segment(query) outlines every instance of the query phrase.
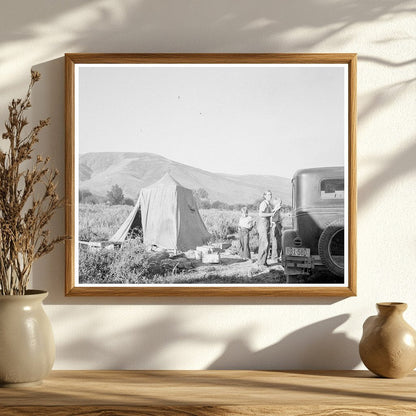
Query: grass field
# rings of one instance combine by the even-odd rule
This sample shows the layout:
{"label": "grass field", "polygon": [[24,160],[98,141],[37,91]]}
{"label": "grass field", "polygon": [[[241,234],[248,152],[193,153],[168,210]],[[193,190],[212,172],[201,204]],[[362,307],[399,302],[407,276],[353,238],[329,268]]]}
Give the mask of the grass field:
{"label": "grass field", "polygon": [[79,204],[79,240],[84,241],[97,241],[108,240],[117,230],[127,217],[132,210],[132,206],[122,205],[117,205],[111,206],[104,204]]}
{"label": "grass field", "polygon": [[[225,284],[242,283],[246,284],[255,283],[284,283],[283,270],[276,268],[272,268],[269,273],[259,273],[251,263],[241,261],[237,255],[237,245],[238,222],[241,212],[215,209],[201,209],[200,213],[207,228],[212,237],[211,242],[228,241],[232,242],[234,249],[222,257],[222,263],[218,265],[204,265],[195,261],[173,263],[166,259],[156,260],[154,253],[147,251],[139,238],[125,243],[120,249],[112,250],[103,249],[94,251],[82,249],[79,253],[79,277],[80,283],[102,284],[108,283],[127,284],[169,283],[206,284],[221,283]],[[79,240],[84,241],[104,241],[109,239],[117,230],[132,210],[131,206],[118,205],[110,206],[103,204],[80,204],[79,211]],[[258,234],[255,226],[250,233],[250,247],[252,252],[256,254],[258,247]],[[250,213],[255,219],[257,213]]]}
{"label": "grass field", "polygon": [[[109,239],[117,230],[127,217],[133,208],[131,206],[121,205],[110,206],[105,204],[79,204],[79,239],[83,241],[99,241]],[[238,223],[240,216],[240,211],[230,211],[215,209],[201,209],[200,214],[209,232],[212,236],[212,241],[218,241],[226,239],[229,235],[236,234],[238,230]],[[256,214],[250,213],[255,218]]]}

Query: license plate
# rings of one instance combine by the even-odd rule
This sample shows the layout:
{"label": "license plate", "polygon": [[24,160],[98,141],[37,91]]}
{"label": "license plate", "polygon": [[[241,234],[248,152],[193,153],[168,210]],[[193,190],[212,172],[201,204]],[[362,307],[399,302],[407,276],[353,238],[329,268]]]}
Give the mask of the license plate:
{"label": "license plate", "polygon": [[310,249],[308,248],[287,247],[286,247],[285,250],[286,257],[287,256],[306,257],[310,257]]}

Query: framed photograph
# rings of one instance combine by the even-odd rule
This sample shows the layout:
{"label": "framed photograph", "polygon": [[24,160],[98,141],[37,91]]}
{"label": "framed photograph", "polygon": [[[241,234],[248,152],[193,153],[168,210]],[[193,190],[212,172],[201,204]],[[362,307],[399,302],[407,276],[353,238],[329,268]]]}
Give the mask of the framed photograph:
{"label": "framed photograph", "polygon": [[66,295],[101,296],[351,296],[356,295],[356,54],[66,54],[66,233],[70,237],[66,244]]}

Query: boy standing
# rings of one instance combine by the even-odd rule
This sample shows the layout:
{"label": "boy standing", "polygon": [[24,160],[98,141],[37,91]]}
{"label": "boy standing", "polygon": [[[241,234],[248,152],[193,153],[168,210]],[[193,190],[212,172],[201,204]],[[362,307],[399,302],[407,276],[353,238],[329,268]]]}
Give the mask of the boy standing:
{"label": "boy standing", "polygon": [[250,252],[249,241],[249,233],[253,226],[254,221],[253,217],[248,215],[248,208],[245,206],[241,208],[241,216],[238,225],[239,235],[240,251],[239,255],[243,260],[247,260],[251,258]]}

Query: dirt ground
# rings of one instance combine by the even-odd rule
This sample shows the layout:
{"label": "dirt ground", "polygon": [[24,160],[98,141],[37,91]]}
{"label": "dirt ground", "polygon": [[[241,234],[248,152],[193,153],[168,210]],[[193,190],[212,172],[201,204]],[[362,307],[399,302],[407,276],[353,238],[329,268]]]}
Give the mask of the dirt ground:
{"label": "dirt ground", "polygon": [[[282,265],[278,262],[272,262],[268,260],[269,266],[260,268],[256,263],[256,258],[255,254],[251,260],[243,260],[237,255],[225,253],[221,253],[221,260],[220,264],[203,264],[202,261],[192,260],[193,268],[184,272],[161,277],[159,283],[218,284],[286,284],[286,279]],[[343,283],[342,278],[334,276],[326,271],[316,271],[309,276],[301,277],[297,277],[297,283],[302,284],[322,283],[327,284]]]}
{"label": "dirt ground", "polygon": [[269,284],[286,283],[283,267],[278,263],[270,263],[269,267],[265,268],[259,268],[256,263],[256,258],[247,261],[243,260],[237,255],[221,253],[221,264],[203,264],[202,261],[192,260],[193,268],[183,273],[165,277],[169,279],[169,283],[185,283],[218,284],[222,283],[227,284]]}

